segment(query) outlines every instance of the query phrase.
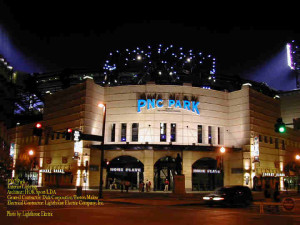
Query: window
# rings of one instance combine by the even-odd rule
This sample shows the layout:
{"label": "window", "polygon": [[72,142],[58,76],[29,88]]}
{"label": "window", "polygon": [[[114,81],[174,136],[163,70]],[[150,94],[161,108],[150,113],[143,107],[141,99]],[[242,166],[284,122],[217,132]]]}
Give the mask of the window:
{"label": "window", "polygon": [[281,141],[282,145],[282,150],[285,150],[285,141],[283,140]]}
{"label": "window", "polygon": [[267,136],[264,136],[264,142],[267,143],[268,143],[268,139]]}
{"label": "window", "polygon": [[171,134],[170,141],[172,142],[176,142],[176,124],[175,123],[171,123]]}
{"label": "window", "polygon": [[202,136],[203,130],[201,129],[203,129],[202,126],[203,125],[198,125],[198,143],[202,143]]}
{"label": "window", "polygon": [[122,123],[121,126],[121,142],[126,142],[126,132],[127,124],[126,123]]}
{"label": "window", "polygon": [[208,143],[211,144],[212,144],[212,127],[210,126],[208,126]]}
{"label": "window", "polygon": [[166,142],[166,123],[160,123],[160,141],[162,142]]}
{"label": "window", "polygon": [[132,141],[134,142],[138,141],[138,132],[139,124],[137,123],[133,123],[132,126]]}
{"label": "window", "polygon": [[263,136],[259,135],[259,142],[262,142],[262,137]]}
{"label": "window", "polygon": [[279,147],[278,138],[275,138],[275,148],[278,149],[279,149]]}
{"label": "window", "polygon": [[273,144],[273,140],[271,136],[270,139],[270,144]]}
{"label": "window", "polygon": [[218,127],[218,136],[217,134],[218,138],[218,145],[222,144],[221,143],[221,139],[220,134],[221,136],[221,129],[222,128]]}
{"label": "window", "polygon": [[111,142],[115,142],[115,124],[112,124],[111,129]]}

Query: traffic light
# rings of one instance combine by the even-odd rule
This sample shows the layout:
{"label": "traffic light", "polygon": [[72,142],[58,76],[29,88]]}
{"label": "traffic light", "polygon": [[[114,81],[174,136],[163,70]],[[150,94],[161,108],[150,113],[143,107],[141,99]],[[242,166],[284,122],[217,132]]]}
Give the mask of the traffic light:
{"label": "traffic light", "polygon": [[274,128],[275,132],[280,133],[285,133],[286,131],[286,126],[282,119],[283,118],[278,118],[276,124],[275,122]]}
{"label": "traffic light", "polygon": [[68,140],[72,140],[73,136],[73,130],[71,128],[67,128],[65,134],[65,139]]}
{"label": "traffic light", "polygon": [[34,136],[38,136],[41,137],[42,135],[43,129],[42,128],[42,124],[40,123],[36,123],[33,129],[33,134]]}

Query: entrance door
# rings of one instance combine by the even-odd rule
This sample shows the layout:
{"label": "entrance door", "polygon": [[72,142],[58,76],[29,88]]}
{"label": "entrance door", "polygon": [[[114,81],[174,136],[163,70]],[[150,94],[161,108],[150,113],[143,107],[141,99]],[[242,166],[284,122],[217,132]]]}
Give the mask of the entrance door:
{"label": "entrance door", "polygon": [[164,184],[166,179],[168,179],[169,183],[169,190],[172,190],[173,186],[173,177],[175,173],[175,159],[169,156],[162,158],[157,161],[154,166],[154,190],[161,191],[165,190],[164,189]]}
{"label": "entrance door", "polygon": [[210,191],[223,186],[223,171],[218,168],[217,167],[217,160],[210,158],[204,158],[197,160],[192,166],[192,190],[197,191]]}
{"label": "entrance door", "polygon": [[143,179],[144,166],[142,162],[135,158],[130,156],[121,156],[114,159],[109,162],[109,166],[107,167],[106,188],[113,189],[120,189],[121,187],[121,182],[129,181],[130,183],[130,188],[133,189],[138,189],[139,183],[139,182],[143,181],[144,177]]}

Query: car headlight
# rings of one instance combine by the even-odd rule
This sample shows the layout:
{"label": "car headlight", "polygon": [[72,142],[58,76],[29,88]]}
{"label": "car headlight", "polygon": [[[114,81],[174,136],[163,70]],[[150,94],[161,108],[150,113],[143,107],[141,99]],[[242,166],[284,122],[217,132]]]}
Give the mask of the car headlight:
{"label": "car headlight", "polygon": [[224,200],[224,198],[222,197],[214,197],[213,200],[217,201]]}
{"label": "car headlight", "polygon": [[203,200],[210,200],[210,197],[203,197]]}

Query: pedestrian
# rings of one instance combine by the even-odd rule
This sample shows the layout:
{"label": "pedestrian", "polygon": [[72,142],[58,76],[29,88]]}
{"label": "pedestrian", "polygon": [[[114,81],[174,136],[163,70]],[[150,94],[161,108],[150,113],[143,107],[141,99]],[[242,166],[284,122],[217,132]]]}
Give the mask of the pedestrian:
{"label": "pedestrian", "polygon": [[288,191],[288,185],[289,185],[287,180],[286,178],[284,182],[285,190]]}
{"label": "pedestrian", "polygon": [[125,181],[121,180],[120,185],[121,193],[123,193],[124,186],[124,182]]}
{"label": "pedestrian", "polygon": [[168,191],[169,186],[169,182],[167,178],[165,181],[165,186],[164,191]]}
{"label": "pedestrian", "polygon": [[146,192],[149,192],[151,188],[151,183],[147,178],[146,185]]}
{"label": "pedestrian", "polygon": [[142,180],[139,184],[139,192],[142,192],[143,190],[144,182]]}
{"label": "pedestrian", "polygon": [[125,181],[125,189],[128,194],[128,192],[130,184],[130,182],[129,181]]}

